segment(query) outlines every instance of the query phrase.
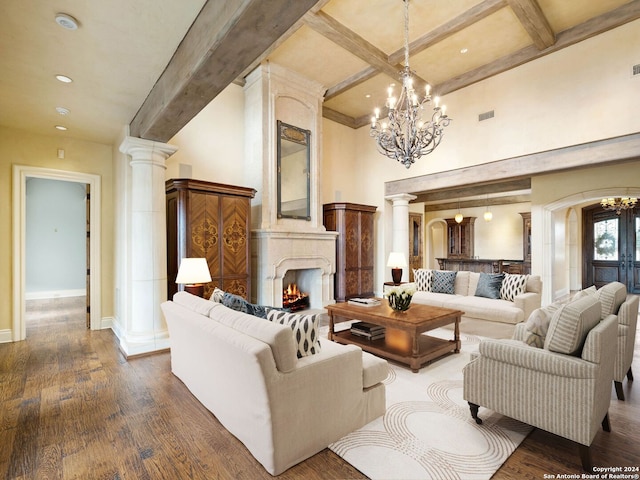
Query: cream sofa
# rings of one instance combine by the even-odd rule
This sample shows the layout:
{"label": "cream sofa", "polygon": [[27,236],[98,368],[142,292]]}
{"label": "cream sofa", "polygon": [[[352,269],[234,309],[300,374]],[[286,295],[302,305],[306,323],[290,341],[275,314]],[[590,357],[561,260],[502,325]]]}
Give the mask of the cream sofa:
{"label": "cream sofa", "polygon": [[[487,320],[512,324],[516,324],[526,320],[533,311],[541,306],[542,281],[538,275],[529,275],[526,281],[525,292],[518,295],[512,301],[475,296],[476,290],[481,273],[465,271],[458,271],[455,276],[454,287],[454,294],[440,293],[418,290],[414,294],[412,302],[441,307],[458,309],[465,312],[461,319],[474,319]],[[417,288],[415,282],[413,286]]]}
{"label": "cream sofa", "polygon": [[204,406],[213,413],[223,426],[241,441],[270,474],[277,475],[325,448],[331,443],[382,415],[385,410],[385,387],[382,382],[388,374],[387,362],[371,355],[352,345],[340,345],[322,338],[320,352],[299,358],[291,328],[227,308],[221,304],[199,298],[184,292],[178,292],[172,301],[164,302],[161,307],[167,321],[170,337],[172,371]]}

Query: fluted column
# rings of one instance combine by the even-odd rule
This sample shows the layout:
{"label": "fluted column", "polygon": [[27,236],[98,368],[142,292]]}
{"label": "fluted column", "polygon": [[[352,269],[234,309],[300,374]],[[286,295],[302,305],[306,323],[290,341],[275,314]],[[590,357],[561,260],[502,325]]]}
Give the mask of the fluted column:
{"label": "fluted column", "polygon": [[167,328],[160,310],[160,304],[167,299],[166,236],[165,179],[165,162],[178,148],[167,144],[127,136],[120,146],[120,151],[130,156],[131,175],[129,212],[130,218],[129,253],[130,251],[129,274],[128,309],[129,315],[120,339],[121,348],[128,356],[168,348],[168,339]]}
{"label": "fluted column", "polygon": [[[406,194],[395,194],[384,197],[392,203],[392,223],[393,227],[392,236],[392,247],[391,251],[403,253],[408,263],[409,259],[409,201],[416,199],[416,195]],[[409,277],[409,265],[403,269],[402,276],[402,281],[408,281]]]}

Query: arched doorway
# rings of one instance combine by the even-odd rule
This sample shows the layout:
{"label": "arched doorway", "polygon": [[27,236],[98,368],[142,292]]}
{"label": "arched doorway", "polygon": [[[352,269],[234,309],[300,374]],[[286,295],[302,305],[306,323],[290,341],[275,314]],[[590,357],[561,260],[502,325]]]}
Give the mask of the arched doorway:
{"label": "arched doorway", "polygon": [[612,211],[603,209],[598,203],[583,209],[583,253],[582,288],[594,285],[599,288],[609,282],[618,281],[626,285],[628,293],[640,294],[640,214],[636,209],[628,210],[622,210],[619,215]]}

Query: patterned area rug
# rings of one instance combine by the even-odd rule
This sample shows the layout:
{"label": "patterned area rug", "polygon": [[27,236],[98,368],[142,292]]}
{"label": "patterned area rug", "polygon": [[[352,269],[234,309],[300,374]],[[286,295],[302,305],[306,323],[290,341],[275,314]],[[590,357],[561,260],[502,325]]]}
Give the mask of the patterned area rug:
{"label": "patterned area rug", "polygon": [[[331,445],[330,449],[373,480],[449,479],[472,480],[489,479],[531,431],[531,427],[481,407],[479,412],[484,424],[478,426],[470,415],[468,404],[462,399],[462,368],[470,359],[470,352],[477,350],[480,337],[462,335],[462,351],[437,360],[414,374],[410,369],[390,363],[390,373],[386,381],[387,410],[385,415]],[[429,333],[442,338],[452,338],[452,331],[439,329]]]}

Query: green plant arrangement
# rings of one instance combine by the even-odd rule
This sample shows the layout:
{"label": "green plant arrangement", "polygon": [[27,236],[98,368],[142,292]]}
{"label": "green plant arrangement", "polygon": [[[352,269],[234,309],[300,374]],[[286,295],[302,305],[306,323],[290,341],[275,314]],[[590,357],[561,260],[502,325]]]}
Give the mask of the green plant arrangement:
{"label": "green plant arrangement", "polygon": [[388,300],[389,306],[393,309],[397,311],[405,311],[409,309],[413,294],[416,292],[415,287],[409,286],[403,287],[402,285],[391,288],[386,294]]}

